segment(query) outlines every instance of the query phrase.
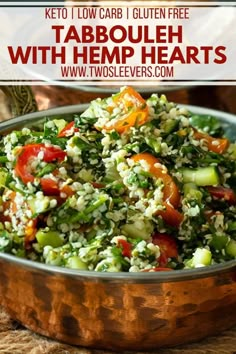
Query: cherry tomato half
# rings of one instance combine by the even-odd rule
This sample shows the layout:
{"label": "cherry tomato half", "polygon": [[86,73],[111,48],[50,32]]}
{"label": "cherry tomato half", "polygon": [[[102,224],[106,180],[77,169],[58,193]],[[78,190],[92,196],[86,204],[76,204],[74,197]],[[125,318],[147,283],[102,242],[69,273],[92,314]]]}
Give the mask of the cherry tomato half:
{"label": "cherry tomato half", "polygon": [[123,239],[119,239],[117,245],[122,248],[122,254],[125,258],[126,257],[130,258],[131,256],[132,244],[127,241]]}
{"label": "cherry tomato half", "polygon": [[231,205],[235,205],[236,203],[236,195],[232,188],[227,188],[220,186],[215,187],[211,186],[207,187],[207,188],[209,192],[214,198],[218,199],[222,199],[229,203]]}
{"label": "cherry tomato half", "polygon": [[51,162],[56,160],[58,161],[62,161],[66,158],[66,153],[58,147],[52,146],[47,146],[44,144],[29,144],[20,148],[16,162],[15,169],[16,176],[20,177],[22,181],[26,184],[29,182],[33,182],[35,178],[33,174],[34,170],[32,167],[32,163],[37,159],[40,152],[43,152],[43,156],[42,160],[46,162]]}
{"label": "cherry tomato half", "polygon": [[160,257],[158,258],[159,266],[161,267],[165,267],[168,263],[169,258],[177,258],[178,256],[178,251],[177,244],[174,238],[168,234],[154,233],[152,236],[152,240],[153,244],[158,245],[160,249]]}

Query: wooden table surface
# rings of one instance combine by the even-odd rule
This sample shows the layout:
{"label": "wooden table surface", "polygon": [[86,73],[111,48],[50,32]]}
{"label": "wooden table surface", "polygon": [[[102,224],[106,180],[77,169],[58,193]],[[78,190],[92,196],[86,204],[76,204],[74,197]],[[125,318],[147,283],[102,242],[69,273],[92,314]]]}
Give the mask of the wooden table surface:
{"label": "wooden table surface", "polygon": [[[168,86],[170,90],[165,92],[166,95],[169,101],[212,108],[236,114],[236,86],[200,86],[184,88],[184,87],[177,90],[171,90],[171,86]],[[33,86],[32,88],[37,101],[39,110],[43,110],[49,108],[66,105],[90,102],[92,100],[98,97],[106,97],[110,95],[110,93],[88,92],[78,89],[53,86]],[[151,94],[149,93],[142,93],[141,91],[142,96],[146,98]],[[161,93],[161,86],[157,90],[153,89],[153,92]]]}

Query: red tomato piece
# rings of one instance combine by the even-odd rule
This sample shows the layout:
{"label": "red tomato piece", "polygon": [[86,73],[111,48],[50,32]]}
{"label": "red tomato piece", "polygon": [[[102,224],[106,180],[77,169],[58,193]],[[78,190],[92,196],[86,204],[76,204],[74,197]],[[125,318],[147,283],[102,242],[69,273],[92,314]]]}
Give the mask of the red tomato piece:
{"label": "red tomato piece", "polygon": [[73,135],[74,133],[79,131],[79,130],[76,126],[75,128],[75,123],[76,122],[72,121],[66,125],[58,134],[58,137],[68,137]]}
{"label": "red tomato piece", "polygon": [[60,186],[60,181],[58,181],[48,178],[42,178],[40,179],[41,187],[45,195],[54,196],[60,196],[63,194],[67,197],[71,196],[75,193],[69,185]]}
{"label": "red tomato piece", "polygon": [[44,144],[30,144],[20,148],[18,156],[16,161],[15,170],[16,176],[20,177],[22,181],[26,184],[29,182],[33,182],[35,178],[33,174],[32,162],[36,160],[40,152],[43,152],[43,156],[42,160],[46,162],[51,162],[56,160],[61,161],[65,160],[66,154],[63,150],[58,147],[52,146],[47,146]]}
{"label": "red tomato piece", "polygon": [[165,202],[162,204],[165,206],[165,210],[159,210],[156,214],[156,215],[160,215],[167,224],[173,227],[174,227],[178,228],[183,220],[184,218],[183,214],[179,212],[179,211],[175,209],[169,204]]}
{"label": "red tomato piece", "polygon": [[131,256],[132,245],[130,243],[123,239],[120,239],[119,238],[117,246],[122,248],[122,254],[125,258],[126,257],[130,258]]}
{"label": "red tomato piece", "polygon": [[58,195],[60,194],[60,190],[58,184],[58,182],[52,179],[48,178],[41,178],[40,181],[41,187],[44,193],[44,194],[49,195]]}
{"label": "red tomato piece", "polygon": [[232,205],[236,204],[236,195],[232,188],[227,188],[220,186],[215,187],[211,186],[210,186],[206,188],[208,189],[208,190],[213,197],[217,199],[222,199]]}
{"label": "red tomato piece", "polygon": [[154,233],[152,237],[152,240],[153,244],[158,245],[160,249],[160,257],[158,258],[159,266],[161,267],[165,267],[168,263],[168,259],[171,258],[177,258],[178,256],[178,251],[177,244],[174,238],[168,234]]}
{"label": "red tomato piece", "polygon": [[98,189],[106,187],[105,186],[105,184],[95,182],[91,182],[91,183],[93,187]]}

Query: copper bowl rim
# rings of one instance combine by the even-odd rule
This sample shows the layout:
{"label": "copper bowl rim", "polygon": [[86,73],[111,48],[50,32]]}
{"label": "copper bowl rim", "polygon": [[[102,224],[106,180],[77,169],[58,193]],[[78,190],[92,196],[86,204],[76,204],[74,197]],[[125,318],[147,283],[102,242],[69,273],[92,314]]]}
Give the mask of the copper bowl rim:
{"label": "copper bowl rim", "polygon": [[[0,259],[12,264],[24,267],[25,269],[46,272],[56,276],[65,276],[82,279],[88,281],[101,282],[128,283],[164,283],[180,281],[185,281],[191,279],[195,279],[216,276],[220,273],[232,272],[236,271],[236,259],[222,263],[209,266],[192,269],[188,269],[168,271],[128,273],[126,272],[112,272],[108,273],[82,270],[78,270],[49,265],[21,258],[5,253],[0,253]],[[40,118],[48,117],[59,114],[71,114],[81,112],[87,108],[89,104],[79,104],[77,105],[63,106],[43,111],[32,113],[7,120],[0,123],[0,133],[3,131],[7,131],[18,126],[25,126],[25,124],[40,122]],[[197,106],[180,104],[179,106],[184,107],[195,113],[207,114],[216,116],[224,122],[235,125],[236,117],[232,114]]]}
{"label": "copper bowl rim", "polygon": [[126,272],[109,272],[111,273],[80,270],[72,269],[49,265],[17,257],[16,256],[4,253],[0,253],[0,259],[16,266],[21,266],[27,270],[32,271],[38,271],[55,276],[63,276],[75,278],[85,281],[98,282],[121,283],[140,283],[138,284],[147,283],[165,283],[190,280],[215,276],[228,272],[236,272],[236,260],[227,261],[223,263],[199,268],[168,271],[128,273]]}

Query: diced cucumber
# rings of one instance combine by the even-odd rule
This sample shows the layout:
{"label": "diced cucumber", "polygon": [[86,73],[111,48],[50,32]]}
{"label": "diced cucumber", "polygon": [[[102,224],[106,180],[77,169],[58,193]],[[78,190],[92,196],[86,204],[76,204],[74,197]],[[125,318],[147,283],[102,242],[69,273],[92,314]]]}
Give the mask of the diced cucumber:
{"label": "diced cucumber", "polygon": [[156,154],[157,152],[157,154],[161,152],[161,142],[158,140],[153,138],[147,137],[146,136],[145,141],[149,147],[150,146],[155,152]]}
{"label": "diced cucumber", "polygon": [[78,256],[71,256],[73,257],[69,257],[67,261],[67,265],[66,265],[68,268],[75,269],[87,270],[88,268],[86,263],[82,261],[80,257]]}
{"label": "diced cucumber", "polygon": [[212,255],[210,251],[208,249],[204,248],[197,248],[194,253],[193,256],[192,261],[192,265],[195,269],[195,267],[206,266],[210,265],[212,260]]}
{"label": "diced cucumber", "polygon": [[85,182],[89,182],[93,181],[93,176],[92,171],[93,170],[89,169],[82,168],[78,173],[78,177],[84,181]]}
{"label": "diced cucumber", "polygon": [[96,265],[95,271],[106,272],[117,272],[121,271],[121,265],[120,263],[116,263],[114,260],[110,259],[110,260],[105,259],[101,261]]}
{"label": "diced cucumber", "polygon": [[184,194],[185,196],[190,193],[194,190],[194,191],[198,190],[198,187],[196,186],[197,185],[191,182],[187,183],[185,183],[183,187]]}
{"label": "diced cucumber", "polygon": [[122,226],[121,231],[124,235],[133,238],[141,238],[144,240],[150,239],[149,238],[153,231],[153,226],[152,224],[149,220],[145,220],[139,219],[132,223],[128,223]]}
{"label": "diced cucumber", "polygon": [[215,166],[211,166],[207,167],[200,167],[196,169],[186,168],[181,169],[180,172],[182,173],[183,183],[187,183],[191,182],[197,185],[198,186],[207,186],[218,185],[219,183],[219,175],[217,170]]}
{"label": "diced cucumber", "polygon": [[210,242],[210,246],[214,248],[216,250],[220,250],[224,249],[228,241],[229,237],[226,235],[213,235],[212,240]]}
{"label": "diced cucumber", "polygon": [[5,187],[8,174],[7,170],[3,168],[0,168],[0,187]]}
{"label": "diced cucumber", "polygon": [[160,126],[161,128],[164,132],[164,133],[169,134],[173,132],[175,129],[176,131],[179,125],[179,120],[175,119],[168,119],[164,121],[163,121]]}
{"label": "diced cucumber", "polygon": [[64,128],[68,123],[66,120],[62,119],[54,119],[53,121],[58,130],[58,134],[63,128],[64,130]]}
{"label": "diced cucumber", "polygon": [[29,205],[31,212],[32,210],[33,215],[37,215],[45,212],[49,209],[50,203],[51,198],[47,196],[43,196],[42,198],[33,197],[27,200],[28,205]]}
{"label": "diced cucumber", "polygon": [[231,256],[236,257],[236,241],[231,239],[227,245],[225,249],[226,253]]}
{"label": "diced cucumber", "polygon": [[231,143],[228,149],[228,153],[229,153],[231,158],[235,160],[236,160],[236,143]]}
{"label": "diced cucumber", "polygon": [[44,253],[43,255],[45,259],[45,263],[48,264],[56,266],[62,266],[64,263],[62,256],[58,250],[54,250],[51,246],[45,246],[44,249]]}
{"label": "diced cucumber", "polygon": [[194,199],[200,202],[201,202],[202,198],[202,194],[199,190],[195,183],[189,182],[189,183],[185,183],[183,187],[184,194],[185,198],[190,199]]}
{"label": "diced cucumber", "polygon": [[230,222],[228,225],[228,230],[227,228],[228,232],[236,231],[236,221],[232,221],[234,222]]}
{"label": "diced cucumber", "polygon": [[58,247],[62,246],[64,242],[62,238],[60,237],[60,233],[57,231],[49,231],[39,230],[36,234],[36,236],[35,236],[40,246],[44,247],[45,246],[51,246],[55,248]]}
{"label": "diced cucumber", "polygon": [[90,144],[85,138],[81,138],[78,136],[74,136],[73,139],[73,144],[79,148],[79,149],[83,151],[84,150],[91,149],[91,145]]}

